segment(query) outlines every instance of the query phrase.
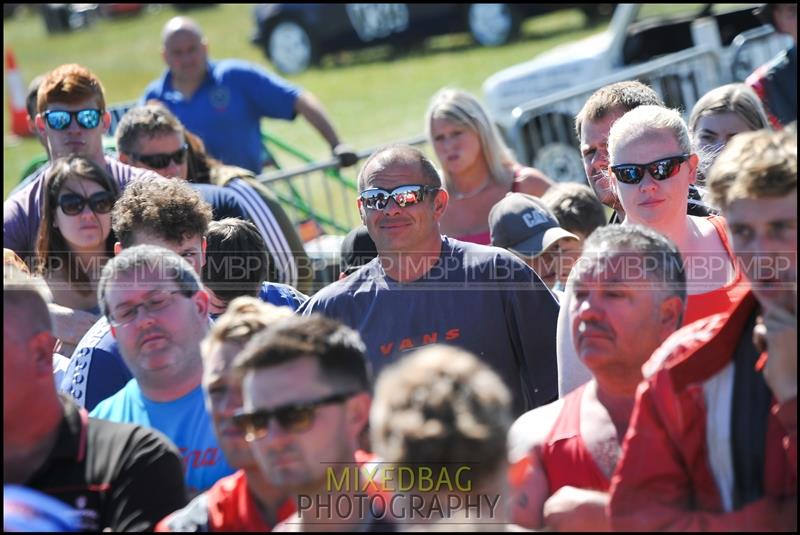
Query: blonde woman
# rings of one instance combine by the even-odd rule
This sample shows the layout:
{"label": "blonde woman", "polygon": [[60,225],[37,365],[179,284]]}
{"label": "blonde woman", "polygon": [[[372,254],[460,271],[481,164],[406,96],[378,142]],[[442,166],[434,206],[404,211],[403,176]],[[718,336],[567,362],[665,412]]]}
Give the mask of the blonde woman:
{"label": "blonde woman", "polygon": [[447,209],[440,221],[442,233],[460,240],[483,244],[490,244],[488,217],[490,209],[509,192],[520,192],[540,197],[554,183],[539,170],[521,165],[513,157],[487,113],[475,97],[461,90],[446,88],[433,95],[426,117],[426,129],[429,141],[435,152],[443,172],[445,188],[448,192],[450,201]]}

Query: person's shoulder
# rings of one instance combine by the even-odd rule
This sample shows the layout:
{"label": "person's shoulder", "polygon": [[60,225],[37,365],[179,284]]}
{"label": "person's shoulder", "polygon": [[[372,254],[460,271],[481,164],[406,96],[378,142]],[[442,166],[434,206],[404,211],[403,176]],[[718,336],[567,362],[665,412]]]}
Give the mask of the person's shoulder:
{"label": "person's shoulder", "polygon": [[133,179],[154,178],[163,178],[161,175],[151,170],[132,166],[122,162],[113,156],[105,155],[105,159],[107,168],[112,176],[123,184]]}
{"label": "person's shoulder", "polygon": [[360,290],[364,288],[364,284],[375,283],[379,283],[383,278],[379,271],[379,259],[375,258],[343,279],[335,281],[325,286],[319,290],[304,303],[300,308],[307,314],[321,308],[323,309],[341,303],[352,303],[354,295]]}
{"label": "person's shoulder", "polygon": [[90,438],[94,437],[94,446],[101,446],[107,452],[115,451],[119,454],[132,454],[156,457],[167,454],[179,455],[178,450],[166,436],[154,428],[144,426],[136,423],[112,421],[101,417],[95,416],[93,411],[89,419]]}
{"label": "person's shoulder", "polygon": [[287,306],[296,310],[309,299],[309,297],[293,287],[287,284],[274,282],[264,281],[259,295],[264,301],[277,306]]}
{"label": "person's shoulder", "polygon": [[[551,430],[563,407],[565,398],[560,398],[550,403],[525,412],[516,419],[510,428],[508,434],[508,442],[509,460],[514,463],[523,458],[532,448],[543,444]],[[572,391],[568,396],[574,395],[576,391]]]}
{"label": "person's shoulder", "polygon": [[531,268],[515,255],[504,248],[488,245],[484,245],[461,241],[450,237],[445,237],[445,243],[444,254],[450,253],[463,258],[466,267],[475,264],[484,264],[491,263],[498,267],[511,268],[515,271],[519,270],[521,273],[532,274]]}
{"label": "person's shoulder", "polygon": [[155,532],[206,532],[210,531],[209,527],[208,508],[208,491],[200,494],[193,499],[184,507],[175,511],[167,516],[158,523],[155,528]]}
{"label": "person's shoulder", "polygon": [[91,417],[99,419],[115,419],[123,412],[125,408],[137,394],[139,390],[135,379],[131,379],[124,387],[114,394],[104,400],[100,401],[90,413]]}
{"label": "person's shoulder", "polygon": [[167,85],[167,81],[170,76],[169,69],[165,69],[159,76],[148,83],[143,94],[143,102],[150,98],[158,98],[166,89]]}
{"label": "person's shoulder", "polygon": [[515,185],[512,191],[533,195],[538,197],[542,195],[553,185],[553,181],[539,169],[532,167],[517,165],[514,169],[514,179]]}

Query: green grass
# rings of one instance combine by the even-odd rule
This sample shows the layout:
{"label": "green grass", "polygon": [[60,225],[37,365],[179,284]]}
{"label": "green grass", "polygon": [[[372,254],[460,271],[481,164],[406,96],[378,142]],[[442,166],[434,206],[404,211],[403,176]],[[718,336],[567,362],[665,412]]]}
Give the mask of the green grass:
{"label": "green grass", "polygon": [[[587,28],[583,14],[577,10],[564,10],[524,22],[521,39],[505,47],[485,48],[472,45],[467,34],[457,34],[431,39],[425,49],[394,57],[381,48],[358,53],[341,54],[336,60],[327,59],[322,66],[288,78],[316,95],[326,108],[342,140],[360,150],[422,134],[424,114],[430,97],[443,86],[459,87],[480,96],[481,83],[499,69],[527,60],[561,43],[575,40],[603,29],[604,25]],[[165,8],[118,20],[100,20],[88,29],[55,36],[47,35],[40,14],[27,10],[4,22],[4,51],[12,47],[26,84],[35,76],[63,63],[75,62],[85,65],[98,75],[105,87],[108,103],[113,104],[138,99],[147,84],[164,70],[160,54],[160,31],[165,22],[177,13],[172,7]],[[221,5],[189,12],[203,28],[208,38],[211,58],[235,57],[255,62],[273,70],[261,51],[248,41],[254,27],[251,5]],[[4,198],[16,183],[30,158],[42,151],[35,139],[10,139],[8,113],[4,113]],[[263,127],[317,160],[329,157],[327,145],[313,129],[301,119],[291,123],[266,120]],[[4,101],[9,98],[4,85]]]}

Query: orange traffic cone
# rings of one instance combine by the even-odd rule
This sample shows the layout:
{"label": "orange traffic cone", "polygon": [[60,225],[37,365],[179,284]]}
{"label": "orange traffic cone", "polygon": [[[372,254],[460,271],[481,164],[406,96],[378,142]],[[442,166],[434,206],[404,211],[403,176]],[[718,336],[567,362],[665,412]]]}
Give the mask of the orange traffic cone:
{"label": "orange traffic cone", "polygon": [[6,74],[9,97],[10,120],[10,128],[12,133],[18,136],[28,137],[34,134],[28,129],[26,105],[26,90],[13,53],[9,47],[6,53]]}

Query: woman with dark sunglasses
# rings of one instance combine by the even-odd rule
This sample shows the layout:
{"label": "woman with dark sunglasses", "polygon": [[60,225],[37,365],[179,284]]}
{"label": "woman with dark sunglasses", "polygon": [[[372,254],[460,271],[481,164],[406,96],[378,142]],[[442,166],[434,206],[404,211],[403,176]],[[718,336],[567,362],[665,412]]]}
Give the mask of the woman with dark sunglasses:
{"label": "woman with dark sunglasses", "polygon": [[69,356],[75,344],[99,317],[96,287],[103,266],[113,255],[115,238],[111,230],[111,211],[119,195],[118,186],[105,170],[90,160],[79,156],[70,156],[54,161],[47,173],[42,215],[36,246],[36,272],[44,278],[52,294],[54,305],[73,310],[72,314],[59,314],[53,330],[61,342],[58,352]]}
{"label": "woman with dark sunglasses", "polygon": [[509,192],[519,192],[537,196],[543,195],[554,182],[537,169],[523,166],[515,160],[487,113],[476,98],[468,93],[454,89],[442,89],[433,96],[426,116],[426,129],[429,141],[442,168],[445,188],[449,195],[449,205],[440,222],[442,232],[459,240],[486,245],[490,244],[488,216],[490,209]]}
{"label": "woman with dark sunglasses", "polygon": [[680,250],[686,272],[688,298],[683,325],[726,310],[743,295],[742,275],[735,260],[723,218],[719,216],[698,217],[686,214],[686,198],[689,185],[696,181],[699,157],[693,152],[688,127],[678,112],[657,106],[641,106],[627,113],[612,126],[609,136],[608,145],[611,180],[626,214],[623,224],[639,224],[652,228],[671,239]]}

